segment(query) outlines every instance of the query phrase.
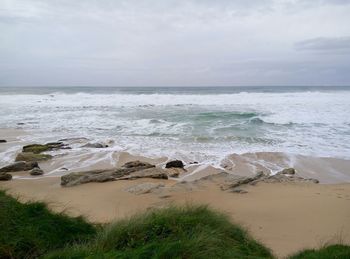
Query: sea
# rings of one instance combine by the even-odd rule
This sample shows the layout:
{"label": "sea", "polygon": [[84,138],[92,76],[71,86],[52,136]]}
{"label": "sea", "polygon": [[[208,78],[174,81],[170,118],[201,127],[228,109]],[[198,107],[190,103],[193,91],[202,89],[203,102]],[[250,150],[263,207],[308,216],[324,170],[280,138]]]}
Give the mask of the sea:
{"label": "sea", "polygon": [[154,157],[164,156],[176,159],[188,159],[202,163],[217,164],[227,155],[235,153],[262,152],[282,152],[325,157],[350,158],[350,87],[262,87],[0,87],[0,128],[20,128],[30,133],[25,140],[40,143],[64,138],[85,137],[94,142],[114,143],[111,147],[117,151],[126,151],[132,154]]}

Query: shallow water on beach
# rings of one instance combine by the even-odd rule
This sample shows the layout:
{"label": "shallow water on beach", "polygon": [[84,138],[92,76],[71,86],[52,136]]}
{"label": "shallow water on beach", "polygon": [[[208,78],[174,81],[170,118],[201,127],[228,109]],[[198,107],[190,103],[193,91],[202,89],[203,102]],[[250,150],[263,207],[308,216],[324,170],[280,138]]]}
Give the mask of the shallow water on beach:
{"label": "shallow water on beach", "polygon": [[102,141],[115,140],[112,149],[148,156],[182,158],[214,164],[218,164],[227,154],[264,151],[275,151],[317,156],[350,158],[350,88],[341,87],[297,88],[293,87],[283,88],[264,87],[246,88],[137,88],[74,87],[70,88],[0,88],[0,128],[23,128],[31,133],[26,140],[41,142],[71,137],[86,137],[94,141]]}

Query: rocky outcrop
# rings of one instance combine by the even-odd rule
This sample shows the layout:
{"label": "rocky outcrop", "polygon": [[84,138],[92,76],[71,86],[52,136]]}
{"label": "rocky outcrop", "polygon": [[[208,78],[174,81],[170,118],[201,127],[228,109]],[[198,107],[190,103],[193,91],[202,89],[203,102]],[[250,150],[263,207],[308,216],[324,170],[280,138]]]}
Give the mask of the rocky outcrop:
{"label": "rocky outcrop", "polygon": [[146,167],[151,168],[156,166],[146,162],[142,162],[138,160],[135,161],[131,161],[126,163],[121,167],[124,168],[131,168],[142,167]]}
{"label": "rocky outcrop", "polygon": [[180,160],[173,160],[175,161],[171,161],[167,163],[166,164],[165,168],[184,168],[184,165],[182,161]]}
{"label": "rocky outcrop", "polygon": [[0,139],[0,143],[6,143],[7,141],[3,139]]}
{"label": "rocky outcrop", "polygon": [[[230,190],[234,192],[239,187],[247,185],[254,185],[260,182],[271,183],[282,183],[305,182],[314,183],[316,184],[320,182],[316,179],[310,178],[304,178],[299,176],[295,174],[295,169],[291,168],[289,168],[281,171],[274,175],[267,175],[262,172],[257,173],[254,177],[244,177],[236,179],[231,178],[221,185],[221,189],[224,190]],[[242,192],[236,191],[240,193]]]}
{"label": "rocky outcrop", "polygon": [[143,183],[129,187],[127,190],[128,192],[139,195],[142,194],[150,193],[155,190],[165,186],[165,185],[160,183],[158,184],[156,183],[147,182]]}
{"label": "rocky outcrop", "polygon": [[65,144],[62,142],[50,142],[52,143],[47,143],[43,145],[41,144],[35,144],[27,145],[23,147],[22,152],[30,152],[35,154],[39,154],[46,151],[49,151],[61,149],[69,149],[69,147]]}
{"label": "rocky outcrop", "polygon": [[43,170],[39,169],[41,168],[35,167],[37,168],[33,168],[29,173],[31,173],[29,174],[34,176],[43,175],[44,174]]}
{"label": "rocky outcrop", "polygon": [[0,173],[0,181],[8,181],[12,179],[12,175],[7,173]]}
{"label": "rocky outcrop", "polygon": [[295,175],[296,173],[295,169],[293,168],[287,168],[285,169],[284,169],[276,174],[278,175],[282,174],[285,175]]}
{"label": "rocky outcrop", "polygon": [[156,168],[152,165],[147,163],[137,163],[134,160],[134,166],[130,168],[131,163],[122,168],[101,170],[94,170],[82,172],[75,172],[65,175],[61,177],[61,186],[73,186],[86,183],[93,182],[103,182],[121,180],[130,180],[140,178],[148,178],[165,179],[169,179],[166,171],[162,169]]}
{"label": "rocky outcrop", "polygon": [[108,145],[100,143],[88,143],[82,146],[84,148],[107,148],[108,146]]}
{"label": "rocky outcrop", "polygon": [[7,172],[13,172],[24,171],[28,171],[34,168],[38,168],[39,167],[37,162],[28,162],[20,161],[4,167],[0,169],[0,173]]}
{"label": "rocky outcrop", "polygon": [[253,177],[243,177],[232,181],[232,182],[221,186],[221,189],[224,190],[233,189],[239,186],[244,185],[255,182],[256,180],[261,179],[264,175],[264,173],[263,172],[259,172]]}
{"label": "rocky outcrop", "polygon": [[44,161],[48,160],[52,158],[52,156],[47,154],[37,154],[30,152],[22,152],[17,155],[15,161],[24,161],[29,162],[36,161],[36,162],[40,161]]}

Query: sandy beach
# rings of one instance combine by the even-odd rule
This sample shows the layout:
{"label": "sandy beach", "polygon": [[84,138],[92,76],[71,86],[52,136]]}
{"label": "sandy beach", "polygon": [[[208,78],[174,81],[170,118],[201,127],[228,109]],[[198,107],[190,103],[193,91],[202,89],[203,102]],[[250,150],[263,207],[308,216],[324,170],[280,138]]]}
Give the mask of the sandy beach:
{"label": "sandy beach", "polygon": [[[263,171],[268,169],[273,173],[271,166],[263,166],[262,161],[280,161],[274,164],[276,168],[290,165],[291,156],[284,156],[280,154],[268,153],[236,155],[229,156],[223,163],[223,168],[216,168],[206,165],[189,164],[179,178],[171,178],[167,180],[153,179],[126,180],[101,183],[91,183],[70,187],[61,187],[60,176],[71,172],[58,169],[71,163],[78,155],[64,154],[58,154],[51,160],[39,163],[45,174],[38,177],[28,175],[28,172],[13,172],[14,180],[0,183],[0,188],[23,201],[44,201],[54,211],[67,213],[71,215],[82,215],[92,222],[105,223],[120,219],[154,208],[161,208],[173,204],[206,204],[210,207],[228,214],[232,220],[246,227],[254,237],[262,242],[281,258],[305,248],[314,248],[330,243],[343,243],[350,244],[350,183],[346,183],[348,178],[349,161],[338,159],[322,159],[293,156],[293,165],[302,176],[314,177],[320,180],[321,185],[309,182],[269,183],[262,182],[252,186],[244,186],[244,193],[236,193],[221,190],[223,182],[220,175],[224,171],[235,176],[250,175],[258,169]],[[108,161],[105,160],[105,150],[94,154],[80,153],[80,162],[92,159],[99,162],[78,169],[81,170],[120,167],[126,162],[138,160],[151,163],[161,167],[166,162],[167,158],[154,159],[131,155],[126,152],[114,152],[109,155]],[[15,130],[2,130],[1,135],[10,141],[1,145],[1,153],[24,144],[19,140],[26,132]],[[131,193],[129,189],[144,183],[161,186],[143,194]],[[333,176],[326,171],[330,168],[339,172]],[[100,156],[100,160],[95,157]]]}

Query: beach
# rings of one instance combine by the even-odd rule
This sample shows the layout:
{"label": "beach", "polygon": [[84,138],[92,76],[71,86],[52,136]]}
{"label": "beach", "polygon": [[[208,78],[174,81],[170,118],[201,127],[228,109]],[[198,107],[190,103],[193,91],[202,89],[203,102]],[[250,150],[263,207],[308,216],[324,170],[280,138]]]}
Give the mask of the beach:
{"label": "beach", "polygon": [[[288,156],[282,153],[252,153],[228,156],[222,163],[222,167],[185,163],[185,168],[178,177],[171,177],[167,180],[146,178],[98,183],[93,182],[70,187],[61,187],[61,176],[76,171],[99,170],[105,168],[119,168],[125,163],[137,160],[153,164],[162,169],[169,158],[163,157],[155,158],[133,155],[126,152],[107,151],[102,148],[98,153],[85,150],[59,150],[47,152],[53,155],[52,159],[38,163],[44,172],[44,176],[32,176],[27,172],[14,172],[12,181],[0,182],[0,188],[23,201],[44,201],[53,211],[66,213],[73,216],[82,215],[92,222],[107,223],[155,208],[162,208],[174,204],[206,204],[210,207],[226,213],[234,223],[238,223],[248,229],[252,236],[263,243],[281,258],[305,248],[314,248],[333,243],[350,244],[350,206],[349,160],[298,156]],[[253,176],[254,172],[270,170],[269,174],[274,175],[278,169],[290,167],[291,159],[298,175],[306,179],[312,178],[319,180],[318,184],[311,181],[274,182],[262,181],[252,185],[242,185],[243,192],[235,192],[221,188],[227,182],[227,176],[244,177]],[[31,143],[21,139],[28,139],[30,134],[24,130],[12,129],[1,129],[0,134],[9,142],[0,144],[1,154],[5,153],[8,159],[13,160],[16,153],[20,152],[22,146]],[[140,193],[129,191],[143,184],[154,184],[155,188]],[[59,170],[70,165],[74,169]],[[90,160],[94,163],[82,163]],[[85,166],[74,165],[81,163]],[[272,161],[275,167],[271,167]]]}

